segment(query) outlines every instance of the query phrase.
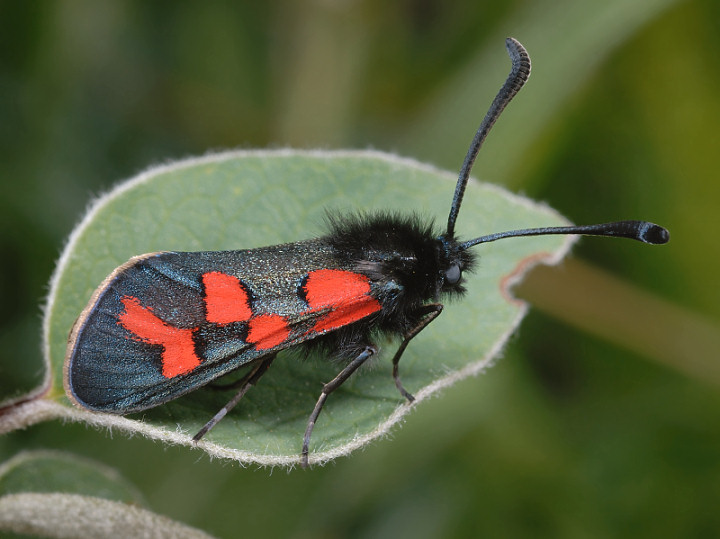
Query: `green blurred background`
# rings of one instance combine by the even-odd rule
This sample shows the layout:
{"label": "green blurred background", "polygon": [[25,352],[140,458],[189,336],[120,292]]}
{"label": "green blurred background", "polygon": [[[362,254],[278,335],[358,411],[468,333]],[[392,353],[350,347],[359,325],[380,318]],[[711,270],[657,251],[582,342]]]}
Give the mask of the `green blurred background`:
{"label": "green blurred background", "polygon": [[4,398],[36,385],[41,377],[40,307],[58,252],[91,197],[156,162],[234,147],[378,148],[457,170],[476,126],[509,69],[502,38],[511,34],[526,45],[535,64],[532,78],[497,126],[477,164],[475,175],[551,204],[577,223],[641,217],[666,225],[673,235],[669,246],[653,248],[627,242],[584,239],[573,256],[604,271],[599,277],[573,262],[554,273],[561,285],[553,288],[552,277],[533,275],[521,294],[538,302],[498,364],[482,377],[465,381],[422,407],[390,438],[324,468],[302,471],[243,469],[184,449],[51,421],[0,438],[0,461],[28,448],[60,449],[91,457],[116,468],[143,492],[153,510],[220,536],[365,537],[638,537],[706,537],[720,534],[720,376],[718,372],[720,313],[719,183],[716,178],[720,117],[720,3],[712,0],[446,2],[442,1],[187,2],[0,1],[0,227],[1,272],[0,389]]}

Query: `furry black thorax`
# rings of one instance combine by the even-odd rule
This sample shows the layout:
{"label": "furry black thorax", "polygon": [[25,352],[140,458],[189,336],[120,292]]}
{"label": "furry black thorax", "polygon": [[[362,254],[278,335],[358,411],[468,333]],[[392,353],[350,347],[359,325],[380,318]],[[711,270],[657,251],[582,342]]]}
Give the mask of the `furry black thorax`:
{"label": "furry black thorax", "polygon": [[[356,346],[363,346],[371,340],[371,333],[390,334],[400,337],[417,325],[422,316],[421,306],[446,296],[461,296],[465,291],[460,273],[472,270],[475,258],[469,251],[458,249],[459,243],[454,237],[447,238],[437,233],[433,222],[413,214],[408,215],[386,212],[382,213],[345,215],[328,214],[327,219],[330,233],[322,239],[332,246],[334,255],[343,268],[366,275],[372,284],[374,292],[384,308],[375,315],[319,338],[317,344],[345,357],[352,357],[357,351]],[[453,265],[459,270],[458,278],[451,283],[446,277]]]}

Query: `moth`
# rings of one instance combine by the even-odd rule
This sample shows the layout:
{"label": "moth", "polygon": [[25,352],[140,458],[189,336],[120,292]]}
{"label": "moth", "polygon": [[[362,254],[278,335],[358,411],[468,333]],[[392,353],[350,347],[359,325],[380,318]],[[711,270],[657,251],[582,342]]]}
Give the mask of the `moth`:
{"label": "moth", "polygon": [[412,402],[413,397],[399,379],[399,362],[409,342],[442,313],[444,297],[464,295],[463,274],[474,270],[476,245],[513,237],[555,234],[575,234],[624,237],[650,244],[664,244],[670,239],[665,228],[645,221],[625,221],[601,224],[513,230],[462,240],[456,236],[455,225],[472,166],[492,125],[530,76],[530,57],[519,41],[509,38],[505,43],[512,62],[512,71],[494,100],[471,143],[458,178],[445,231],[439,231],[415,214],[373,213],[329,218],[328,234],[317,238],[256,249],[215,252],[158,252],[136,256],[113,271],[95,291],[70,332],[64,371],[66,392],[75,404],[94,411],[126,414],[155,407],[201,387],[243,366],[249,370],[237,383],[237,394],[193,437],[196,442],[221,420],[263,376],[281,351],[291,348],[322,349],[328,358],[343,360],[339,375],[324,385],[308,420],[301,447],[301,464],[307,466],[311,434],[328,397],[379,351],[373,337],[384,334],[402,341],[392,359],[392,377],[402,397]]}

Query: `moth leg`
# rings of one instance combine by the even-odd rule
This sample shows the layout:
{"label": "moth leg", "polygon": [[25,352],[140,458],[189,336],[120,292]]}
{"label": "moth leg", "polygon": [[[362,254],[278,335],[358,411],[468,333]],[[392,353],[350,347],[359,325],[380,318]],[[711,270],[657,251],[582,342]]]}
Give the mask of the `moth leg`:
{"label": "moth leg", "polygon": [[407,346],[411,339],[418,335],[427,325],[440,315],[443,309],[443,305],[438,303],[432,303],[423,306],[420,311],[422,318],[419,323],[406,334],[403,341],[399,347],[393,358],[393,369],[392,373],[396,387],[403,396],[411,403],[415,400],[414,396],[407,391],[402,384],[399,378],[398,367],[399,361]]}
{"label": "moth leg", "polygon": [[275,358],[277,354],[271,354],[258,363],[246,376],[241,379],[242,386],[236,395],[221,409],[217,412],[213,418],[204,425],[193,438],[193,442],[197,442],[223,418],[231,410],[235,407],[251,386],[255,385],[262,376],[267,370]]}
{"label": "moth leg", "polygon": [[308,466],[308,455],[310,438],[317,419],[322,409],[327,398],[333,391],[339,387],[368,359],[377,353],[377,349],[373,346],[368,346],[353,360],[330,382],[324,385],[322,392],[309,419],[304,436],[301,458],[301,466],[304,468]]}

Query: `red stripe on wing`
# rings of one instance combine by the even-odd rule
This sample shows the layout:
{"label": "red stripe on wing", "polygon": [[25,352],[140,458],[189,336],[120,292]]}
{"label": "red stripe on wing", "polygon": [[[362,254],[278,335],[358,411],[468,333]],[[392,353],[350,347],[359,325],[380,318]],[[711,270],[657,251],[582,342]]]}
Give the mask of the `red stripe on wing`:
{"label": "red stripe on wing", "polygon": [[257,350],[261,350],[270,349],[283,343],[288,337],[290,333],[286,319],[280,315],[270,314],[264,314],[252,318],[249,323],[247,342],[254,343]]}
{"label": "red stripe on wing", "polygon": [[120,299],[126,309],[118,315],[118,323],[134,335],[137,340],[151,344],[163,346],[162,359],[162,375],[167,378],[189,373],[201,363],[196,353],[192,337],[193,329],[182,329],[169,325],[159,318],[148,308],[142,306],[138,298],[130,296],[125,296]]}
{"label": "red stripe on wing", "polygon": [[329,309],[331,310],[317,321],[311,331],[320,333],[339,328],[352,323],[382,309],[380,302],[370,295],[371,289],[369,280],[365,275],[343,270],[324,269],[310,272],[303,287],[306,300],[312,310]]}
{"label": "red stripe on wing", "polygon": [[209,272],[202,275],[205,294],[204,298],[206,310],[206,320],[211,323],[220,324],[227,324],[235,322],[241,322],[249,320],[252,315],[248,292],[238,278],[219,272]]}
{"label": "red stripe on wing", "polygon": [[322,317],[314,326],[312,331],[319,333],[325,332],[345,326],[366,317],[382,308],[378,301],[371,297],[365,297],[363,298],[357,298],[342,305]]}

